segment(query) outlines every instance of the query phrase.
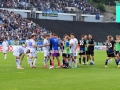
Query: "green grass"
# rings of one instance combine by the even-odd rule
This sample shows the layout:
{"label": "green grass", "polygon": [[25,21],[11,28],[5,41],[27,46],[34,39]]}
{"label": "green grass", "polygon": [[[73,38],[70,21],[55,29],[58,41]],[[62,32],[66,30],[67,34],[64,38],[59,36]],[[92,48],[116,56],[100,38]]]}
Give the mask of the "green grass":
{"label": "green grass", "polygon": [[38,53],[38,57],[37,66],[36,70],[34,67],[33,69],[29,68],[28,64],[27,63],[26,56],[21,66],[25,68],[24,70],[16,70],[15,59],[11,52],[8,53],[8,57],[5,61],[3,58],[3,54],[1,52],[0,55],[0,90],[118,90],[120,89],[119,80],[120,76],[120,72],[119,68],[117,68],[114,61],[108,65],[110,67],[108,68],[104,68],[104,63],[106,58],[106,54],[105,51],[95,51],[95,64],[94,66],[86,65],[79,65],[78,68],[74,69],[61,69],[63,68],[57,69],[51,69],[51,70],[43,68],[43,55],[42,53]]}

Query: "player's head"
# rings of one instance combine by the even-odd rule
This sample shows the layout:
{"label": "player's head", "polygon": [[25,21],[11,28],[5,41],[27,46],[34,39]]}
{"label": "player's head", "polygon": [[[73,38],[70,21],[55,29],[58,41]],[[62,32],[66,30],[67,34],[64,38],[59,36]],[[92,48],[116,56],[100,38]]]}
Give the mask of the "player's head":
{"label": "player's head", "polygon": [[119,35],[116,35],[116,40],[119,40]]}
{"label": "player's head", "polygon": [[89,39],[92,39],[92,35],[90,33],[88,36]]}
{"label": "player's head", "polygon": [[84,39],[87,40],[87,35],[84,35]]}
{"label": "player's head", "polygon": [[84,36],[86,35],[82,34],[81,37],[81,39],[84,39]]}
{"label": "player's head", "polygon": [[6,38],[4,38],[4,41],[6,41]]}
{"label": "player's head", "polygon": [[53,32],[51,35],[50,33],[50,38],[54,37],[53,36]]}
{"label": "player's head", "polygon": [[56,34],[53,35],[55,36],[53,37],[58,38],[58,35]]}
{"label": "player's head", "polygon": [[26,54],[30,53],[30,51],[31,50],[27,49]]}
{"label": "player's head", "polygon": [[34,39],[35,41],[36,35],[34,34],[32,34],[31,39]]}
{"label": "player's head", "polygon": [[74,37],[74,33],[71,33],[70,36],[71,39],[74,39],[75,35]]}
{"label": "player's head", "polygon": [[30,37],[29,35],[28,39],[32,38]]}
{"label": "player's head", "polygon": [[70,37],[66,34],[63,36],[63,38],[64,40],[66,36]]}
{"label": "player's head", "polygon": [[69,40],[69,36],[65,36],[65,41],[68,41]]}
{"label": "player's head", "polygon": [[107,36],[107,40],[112,41],[112,37],[113,36],[109,35]]}
{"label": "player's head", "polygon": [[45,35],[45,38],[48,40],[50,36],[50,35],[46,34],[48,35]]}

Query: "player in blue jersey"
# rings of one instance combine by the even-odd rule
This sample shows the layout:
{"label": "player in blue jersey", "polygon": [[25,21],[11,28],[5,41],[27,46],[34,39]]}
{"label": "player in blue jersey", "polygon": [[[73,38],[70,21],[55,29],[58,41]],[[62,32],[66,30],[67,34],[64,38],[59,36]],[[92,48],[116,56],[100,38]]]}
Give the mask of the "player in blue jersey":
{"label": "player in blue jersey", "polygon": [[60,66],[59,53],[59,49],[58,48],[59,42],[56,34],[54,34],[54,37],[50,39],[50,43],[52,44],[52,50],[50,51],[51,53],[50,59],[51,59],[52,66],[50,66],[50,68],[49,69],[55,68],[54,67],[54,58],[55,56],[58,62],[58,64],[57,68],[61,67]]}

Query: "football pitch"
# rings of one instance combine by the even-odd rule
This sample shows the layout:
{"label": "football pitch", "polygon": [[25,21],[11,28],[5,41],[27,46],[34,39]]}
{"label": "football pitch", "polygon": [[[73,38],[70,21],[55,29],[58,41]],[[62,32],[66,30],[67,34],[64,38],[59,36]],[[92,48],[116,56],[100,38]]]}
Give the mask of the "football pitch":
{"label": "football pitch", "polygon": [[[28,64],[27,63],[26,56],[24,59],[22,63],[22,68],[23,66],[24,70],[18,70],[16,69],[15,58],[12,54],[12,52],[10,52],[7,54],[7,58],[5,61],[3,58],[3,53],[0,53],[0,90],[119,90],[120,88],[119,82],[120,78],[120,68],[117,68],[117,67],[114,60],[110,63],[108,65],[109,68],[104,68],[104,64],[106,57],[106,52],[104,51],[95,51],[95,64],[94,66],[86,65],[78,65],[78,68],[62,69],[64,68],[55,69],[57,68],[51,69],[47,69],[43,68],[43,53],[38,53],[38,55],[37,68],[29,68]],[[57,66],[57,63],[54,64]]]}

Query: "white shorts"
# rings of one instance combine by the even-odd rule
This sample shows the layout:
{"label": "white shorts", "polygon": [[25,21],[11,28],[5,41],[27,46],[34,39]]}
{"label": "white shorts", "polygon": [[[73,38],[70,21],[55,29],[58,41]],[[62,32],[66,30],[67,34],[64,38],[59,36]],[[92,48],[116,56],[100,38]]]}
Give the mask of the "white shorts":
{"label": "white shorts", "polygon": [[77,52],[75,51],[71,51],[70,54],[70,56],[77,56]]}
{"label": "white shorts", "polygon": [[28,54],[30,58],[31,57],[37,57],[37,52],[32,52]]}
{"label": "white shorts", "polygon": [[14,56],[19,57],[20,57],[20,55],[19,51],[15,50],[14,49],[13,54]]}
{"label": "white shorts", "polygon": [[50,54],[48,50],[44,50],[44,57],[49,56],[50,56]]}
{"label": "white shorts", "polygon": [[7,53],[7,48],[3,48],[3,53]]}

